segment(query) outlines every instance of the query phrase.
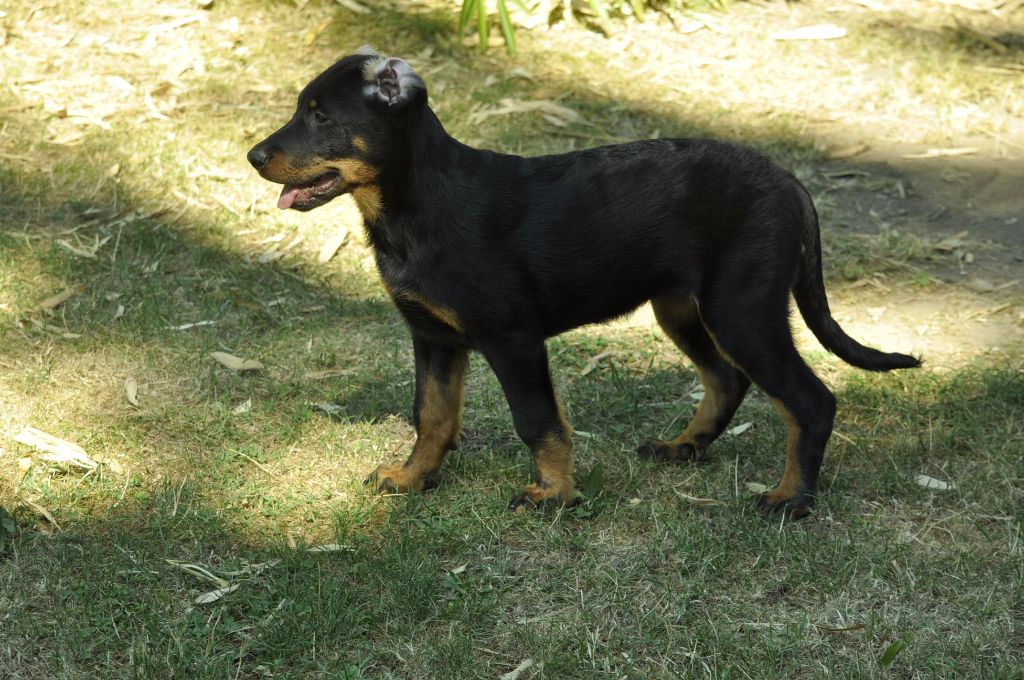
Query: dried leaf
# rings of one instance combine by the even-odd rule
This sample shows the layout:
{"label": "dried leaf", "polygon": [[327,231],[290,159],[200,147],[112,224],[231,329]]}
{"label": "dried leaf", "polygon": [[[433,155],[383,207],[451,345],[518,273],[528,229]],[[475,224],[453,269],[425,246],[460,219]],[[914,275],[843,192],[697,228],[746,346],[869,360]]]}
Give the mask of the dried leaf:
{"label": "dried leaf", "polygon": [[344,551],[349,551],[353,549],[351,546],[340,544],[322,544],[307,548],[307,552],[314,553],[324,553]]}
{"label": "dried leaf", "polygon": [[95,252],[81,248],[72,244],[66,240],[58,239],[55,243],[66,250],[79,257],[82,257],[88,259],[96,259],[97,256]]}
{"label": "dried leaf", "polygon": [[316,370],[306,372],[304,377],[309,380],[319,380],[346,375],[350,375],[356,371],[352,368],[333,368],[331,369]]}
{"label": "dried leaf", "polygon": [[699,506],[704,506],[725,505],[726,503],[720,500],[707,498],[700,498],[681,493],[677,491],[676,494],[679,498],[692,505]]}
{"label": "dried leaf", "polygon": [[585,376],[592,372],[602,360],[618,353],[616,350],[610,350],[598,354],[591,358],[581,371],[580,375]]}
{"label": "dried leaf", "polygon": [[769,491],[770,487],[766,485],[756,482],[745,482],[745,488],[749,491],[758,494],[765,493]]}
{"label": "dried leaf", "polygon": [[333,415],[341,412],[342,408],[340,405],[332,403],[318,403],[314,406],[328,415]]}
{"label": "dried leaf", "polygon": [[97,462],[88,456],[82,448],[75,444],[48,434],[30,426],[26,426],[18,435],[14,436],[15,440],[47,453],[38,457],[39,459],[51,462],[65,463],[77,467],[90,470],[97,467]]}
{"label": "dried leaf", "polygon": [[176,568],[193,576],[213,583],[221,588],[223,588],[229,585],[229,581],[217,576],[201,565],[175,560],[166,559],[166,562]]}
{"label": "dried leaf", "polygon": [[130,404],[137,407],[139,406],[138,397],[138,386],[137,381],[133,378],[128,378],[124,384],[124,390],[126,397]]}
{"label": "dried leaf", "polygon": [[312,45],[332,21],[333,20],[333,16],[325,19],[314,28],[307,33],[303,41],[306,46]]}
{"label": "dried leaf", "polygon": [[967,281],[965,285],[973,291],[981,293],[987,293],[995,290],[995,285],[986,279],[975,277]]}
{"label": "dried leaf", "polygon": [[931,148],[922,153],[910,154],[905,154],[901,157],[905,159],[925,159],[947,157],[955,157],[977,153],[978,149],[974,147],[962,147],[960,148]]}
{"label": "dried leaf", "polygon": [[516,668],[509,672],[499,676],[499,680],[518,680],[524,672],[534,666],[535,662],[532,658],[527,658],[519,664]]}
{"label": "dried leaf", "polygon": [[845,627],[834,627],[818,624],[814,624],[816,628],[826,633],[833,633],[854,632],[866,629],[866,624],[856,624]]}
{"label": "dried leaf", "polygon": [[41,515],[55,528],[60,532],[61,528],[51,513],[45,508],[25,498],[24,502]]}
{"label": "dried leaf", "polygon": [[248,576],[257,575],[268,569],[273,567],[280,563],[282,559],[273,559],[264,563],[243,563],[243,565],[239,570],[229,571],[220,571],[223,576],[231,577]]}
{"label": "dried leaf", "polygon": [[829,159],[837,160],[849,158],[856,156],[870,149],[869,145],[865,143],[861,143],[851,146],[845,147],[829,152],[828,155]]}
{"label": "dried leaf", "polygon": [[247,413],[251,411],[252,407],[252,399],[250,398],[236,406],[231,412],[234,415],[239,415]]}
{"label": "dried leaf", "polygon": [[194,599],[194,604],[206,604],[214,602],[233,592],[239,588],[238,584],[234,584],[204,593],[198,596]]}
{"label": "dried leaf", "polygon": [[922,474],[918,474],[916,477],[917,484],[927,489],[931,489],[944,491],[951,490],[955,490],[958,486],[953,482],[949,481],[949,482],[934,478],[930,476]]}
{"label": "dried leaf", "polygon": [[825,40],[841,38],[847,36],[847,30],[834,24],[827,23],[823,24],[805,26],[794,29],[783,31],[773,33],[771,37],[775,40],[785,41],[786,40]]}
{"label": "dried leaf", "polygon": [[370,13],[371,10],[367,7],[353,0],[334,0],[341,6],[357,14],[365,14]]}
{"label": "dried leaf", "polygon": [[499,106],[474,113],[470,117],[473,122],[480,122],[490,117],[522,113],[539,112],[555,118],[559,120],[559,124],[583,122],[583,117],[576,111],[549,100],[539,100],[523,101],[507,98],[499,101]]}
{"label": "dried leaf", "polygon": [[463,573],[467,570],[468,564],[463,564],[450,570],[450,574],[457,575]]}
{"label": "dried leaf", "polygon": [[331,260],[339,249],[348,241],[349,233],[347,229],[342,228],[334,232],[323,244],[318,254],[318,262],[325,263]]}
{"label": "dried leaf", "polygon": [[64,290],[57,294],[43,300],[36,306],[40,309],[53,309],[64,302],[77,293],[77,288],[73,286]]}
{"label": "dried leaf", "polygon": [[210,326],[217,324],[215,320],[200,320],[202,321],[191,322],[182,324],[175,326],[168,326],[167,330],[175,330],[179,331],[186,330],[197,327]]}
{"label": "dried leaf", "polygon": [[728,435],[736,436],[740,435],[747,431],[753,426],[753,422],[746,422],[731,428],[727,430]]}
{"label": "dried leaf", "polygon": [[210,356],[223,365],[230,369],[237,371],[259,370],[263,368],[263,364],[257,360],[245,359],[223,352],[212,352]]}

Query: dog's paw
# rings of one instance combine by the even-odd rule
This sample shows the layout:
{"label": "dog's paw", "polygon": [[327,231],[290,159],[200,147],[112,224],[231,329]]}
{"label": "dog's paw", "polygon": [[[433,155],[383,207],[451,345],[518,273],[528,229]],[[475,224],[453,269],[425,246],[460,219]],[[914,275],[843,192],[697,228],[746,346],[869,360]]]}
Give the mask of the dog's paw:
{"label": "dog's paw", "polygon": [[637,455],[642,459],[676,463],[700,461],[705,458],[706,449],[702,449],[690,443],[676,444],[672,442],[655,440],[649,440],[640,445],[637,449]]}
{"label": "dog's paw", "polygon": [[776,489],[757,496],[757,505],[766,516],[783,513],[786,520],[795,520],[804,518],[810,515],[815,499],[813,495],[806,493],[799,493],[791,495],[783,494]]}
{"label": "dog's paw", "polygon": [[434,474],[422,474],[400,463],[380,464],[364,481],[365,485],[370,486],[379,493],[402,493],[412,491],[420,491],[432,488],[437,485],[437,480]]}
{"label": "dog's paw", "polygon": [[536,509],[555,510],[564,507],[569,507],[576,504],[577,499],[573,484],[566,485],[561,488],[533,483],[527,486],[520,495],[510,502],[509,510],[518,513]]}

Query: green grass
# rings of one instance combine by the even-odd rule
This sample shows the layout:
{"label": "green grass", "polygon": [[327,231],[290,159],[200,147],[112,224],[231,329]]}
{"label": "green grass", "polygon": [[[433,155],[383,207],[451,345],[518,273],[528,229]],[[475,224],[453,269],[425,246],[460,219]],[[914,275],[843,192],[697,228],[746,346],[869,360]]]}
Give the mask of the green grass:
{"label": "green grass", "polygon": [[[578,481],[593,480],[584,508],[555,515],[511,515],[504,507],[531,474],[527,452],[515,437],[500,387],[480,359],[471,362],[464,436],[439,488],[421,496],[375,496],[360,481],[377,463],[404,457],[411,446],[412,355],[407,333],[377,279],[347,202],[306,217],[274,212],[272,190],[247,170],[243,152],[288,115],[297,86],[341,52],[365,42],[419,56],[446,124],[461,138],[504,150],[541,153],[649,134],[744,134],[809,177],[818,163],[813,143],[792,116],[758,120],[698,98],[676,106],[640,97],[628,69],[594,72],[589,35],[560,57],[524,49],[534,38],[521,33],[522,63],[491,54],[472,61],[449,35],[448,13],[350,15],[331,3],[308,3],[305,15],[286,3],[217,3],[202,21],[145,37],[169,16],[142,3],[62,3],[60,8],[16,2],[6,15],[11,50],[0,108],[11,113],[0,148],[0,502],[18,526],[0,525],[0,678],[494,678],[533,658],[522,678],[1022,677],[1024,380],[1017,357],[979,360],[954,370],[866,376],[821,353],[808,357],[836,390],[841,408],[822,479],[822,502],[812,520],[784,526],[756,514],[746,483],[772,484],[781,473],[785,431],[765,397],[753,392],[736,417],[754,428],[718,442],[706,465],[666,467],[639,461],[632,452],[639,440],[679,432],[693,409],[696,377],[665,338],[650,328],[619,324],[575,331],[548,343],[555,377],[574,426]],[[893,256],[927,270],[927,248],[912,238],[884,234],[877,239],[839,238],[833,274],[874,272]],[[563,98],[586,119],[564,130],[535,117],[470,120],[470,113],[506,98]],[[28,424],[77,443],[102,464],[88,472],[47,463],[9,437]],[[239,587],[214,603],[193,602],[218,586],[168,562],[197,563]],[[341,223],[356,232],[331,263],[317,263],[318,244]],[[213,362],[213,350],[261,360],[264,370],[240,376]],[[91,98],[94,84],[117,74],[137,84],[133,95]],[[110,128],[51,113],[47,102],[94,111]],[[300,234],[306,240],[276,262],[260,263],[260,255]],[[38,310],[38,302],[72,285],[78,292],[52,311]],[[918,473],[957,483],[953,491],[927,490],[914,482]],[[335,19],[309,47],[292,44],[329,15]],[[58,243],[90,248],[106,239],[94,259],[77,256]],[[138,407],[129,404],[122,385],[131,377],[139,384]],[[536,80],[495,75],[522,64]],[[898,640],[906,645],[884,669],[879,660]],[[53,139],[76,129],[84,134],[76,145]],[[228,576],[250,564],[272,564],[258,573]],[[182,54],[204,61],[177,74]],[[695,506],[685,496],[720,500],[719,505]],[[148,114],[147,92],[167,120]],[[592,357],[615,351],[584,376]],[[119,36],[111,49],[95,35]],[[314,405],[337,404],[331,417]]]}

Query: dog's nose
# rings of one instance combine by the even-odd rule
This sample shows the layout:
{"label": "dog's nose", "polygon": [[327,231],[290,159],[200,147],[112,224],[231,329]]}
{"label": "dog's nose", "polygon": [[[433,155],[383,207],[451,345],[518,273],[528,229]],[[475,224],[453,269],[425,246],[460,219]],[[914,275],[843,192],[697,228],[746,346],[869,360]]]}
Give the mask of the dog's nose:
{"label": "dog's nose", "polygon": [[266,150],[262,145],[258,145],[250,150],[247,155],[248,160],[258,171],[266,165],[269,160],[269,155]]}

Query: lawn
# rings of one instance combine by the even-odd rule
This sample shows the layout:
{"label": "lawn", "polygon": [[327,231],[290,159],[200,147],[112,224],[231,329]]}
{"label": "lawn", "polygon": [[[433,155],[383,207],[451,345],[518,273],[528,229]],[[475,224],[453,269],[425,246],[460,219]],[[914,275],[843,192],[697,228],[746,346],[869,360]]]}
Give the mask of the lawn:
{"label": "lawn", "polygon": [[[938,3],[850,3],[838,14],[826,3],[736,3],[728,11],[624,21],[610,38],[579,25],[519,30],[519,57],[477,50],[454,35],[455,15],[440,2],[380,2],[365,14],[334,2],[70,1],[50,4],[12,0],[0,12],[0,569],[0,678],[551,678],[1024,677],[1024,311],[1019,191],[999,182],[1023,174],[1021,47],[997,30],[1022,18],[1020,3],[1002,16]],[[858,372],[806,340],[804,356],[836,393],[840,407],[814,516],[792,524],[756,512],[754,492],[781,476],[786,432],[766,397],[754,390],[706,463],[669,467],[636,459],[638,442],[680,432],[700,397],[695,372],[645,313],[550,340],[553,375],[573,425],[580,507],[556,513],[508,513],[506,506],[532,473],[496,380],[479,356],[471,359],[463,437],[438,488],[421,495],[374,495],[361,482],[378,463],[404,458],[412,445],[412,353],[408,333],[377,277],[354,206],[347,197],[307,215],[276,211],[276,192],[248,167],[244,152],[289,117],[300,86],[336,58],[366,43],[409,60],[426,79],[433,105],[451,133],[467,143],[534,155],[642,137],[705,134],[754,143],[805,180],[822,209],[828,278],[838,317],[855,335],[891,351],[923,352],[925,369],[888,375]],[[90,461],[55,460],[17,439],[30,427],[79,446]],[[827,21],[849,26],[845,39],[773,42],[771,31]],[[260,362],[259,370],[235,371],[210,356],[217,351]],[[971,147],[967,158],[905,155]],[[957,26],[1005,41],[1003,52]]]}

